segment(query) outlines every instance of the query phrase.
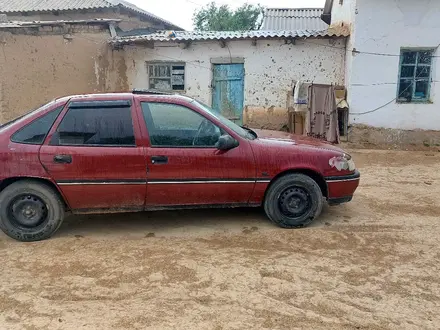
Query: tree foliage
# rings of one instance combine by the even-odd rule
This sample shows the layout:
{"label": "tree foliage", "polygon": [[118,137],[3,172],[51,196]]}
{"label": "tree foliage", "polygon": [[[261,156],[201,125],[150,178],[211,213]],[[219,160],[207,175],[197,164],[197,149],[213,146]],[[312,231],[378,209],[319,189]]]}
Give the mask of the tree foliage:
{"label": "tree foliage", "polygon": [[196,29],[202,31],[239,31],[258,30],[262,24],[263,8],[259,5],[245,4],[235,10],[231,9],[228,5],[218,5],[214,2],[210,3],[194,13],[193,19],[193,23]]}

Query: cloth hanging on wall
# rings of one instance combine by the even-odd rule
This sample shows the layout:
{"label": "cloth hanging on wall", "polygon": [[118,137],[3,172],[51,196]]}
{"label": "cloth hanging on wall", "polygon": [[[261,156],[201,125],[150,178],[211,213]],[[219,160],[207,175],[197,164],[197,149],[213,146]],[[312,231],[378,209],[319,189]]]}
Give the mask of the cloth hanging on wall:
{"label": "cloth hanging on wall", "polygon": [[306,117],[305,133],[309,136],[321,139],[333,143],[339,143],[340,139],[338,125],[338,116],[335,93],[335,86],[314,84],[309,87],[309,110]]}
{"label": "cloth hanging on wall", "polygon": [[309,89],[310,83],[305,83],[301,81],[297,81],[294,92],[294,111],[297,112],[307,112],[308,110],[309,94]]}

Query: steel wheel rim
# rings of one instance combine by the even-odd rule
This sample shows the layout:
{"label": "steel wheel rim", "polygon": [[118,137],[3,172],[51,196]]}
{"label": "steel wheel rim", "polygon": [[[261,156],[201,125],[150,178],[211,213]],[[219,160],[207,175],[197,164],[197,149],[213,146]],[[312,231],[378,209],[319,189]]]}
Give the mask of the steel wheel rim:
{"label": "steel wheel rim", "polygon": [[281,192],[278,199],[278,206],[281,213],[285,216],[291,218],[299,218],[309,212],[312,206],[312,202],[311,197],[307,190],[301,187],[293,186],[288,188]]}
{"label": "steel wheel rim", "polygon": [[37,227],[47,222],[48,218],[48,208],[45,202],[39,197],[35,195],[31,194],[23,194],[16,197],[9,203],[8,208],[8,213],[9,217],[15,226],[28,229]]}

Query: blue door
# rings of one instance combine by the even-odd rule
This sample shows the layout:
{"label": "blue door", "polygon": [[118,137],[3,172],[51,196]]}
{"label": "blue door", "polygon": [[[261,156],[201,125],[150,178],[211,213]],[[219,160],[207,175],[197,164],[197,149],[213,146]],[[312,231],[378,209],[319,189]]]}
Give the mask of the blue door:
{"label": "blue door", "polygon": [[244,64],[216,64],[214,67],[213,92],[213,109],[229,119],[239,124],[242,124],[244,100]]}

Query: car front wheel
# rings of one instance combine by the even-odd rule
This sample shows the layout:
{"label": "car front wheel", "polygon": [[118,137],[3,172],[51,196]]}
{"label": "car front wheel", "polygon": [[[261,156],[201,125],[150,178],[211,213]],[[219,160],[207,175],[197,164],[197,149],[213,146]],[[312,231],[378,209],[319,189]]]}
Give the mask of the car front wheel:
{"label": "car front wheel", "polygon": [[30,180],[24,180],[13,183],[5,188],[0,194],[0,227],[5,234],[17,240],[26,242],[43,240],[52,236],[62,224],[64,217],[64,204],[54,189],[45,184]]}
{"label": "car front wheel", "polygon": [[271,221],[283,228],[295,228],[304,227],[308,225],[316,218],[320,215],[323,205],[323,196],[320,187],[313,179],[306,175],[302,174],[288,174],[277,179],[268,189],[264,203],[264,208],[267,215]]}

